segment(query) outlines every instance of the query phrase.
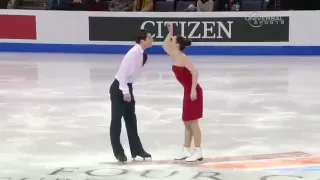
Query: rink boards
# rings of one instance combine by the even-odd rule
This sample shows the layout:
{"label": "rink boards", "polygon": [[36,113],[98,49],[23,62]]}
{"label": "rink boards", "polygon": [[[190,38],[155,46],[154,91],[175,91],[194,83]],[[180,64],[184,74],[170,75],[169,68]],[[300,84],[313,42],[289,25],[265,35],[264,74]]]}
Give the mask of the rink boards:
{"label": "rink boards", "polygon": [[53,52],[76,53],[100,53],[121,54],[126,52],[133,44],[135,34],[139,28],[146,28],[153,34],[155,42],[153,47],[148,50],[150,54],[165,54],[160,46],[167,33],[166,23],[173,23],[175,26],[175,33],[183,35],[190,38],[193,42],[193,46],[187,49],[186,52],[193,55],[320,55],[320,38],[319,34],[320,26],[316,23],[320,12],[314,11],[307,12],[303,11],[296,12],[292,11],[262,12],[199,12],[195,13],[185,12],[168,12],[164,13],[158,12],[85,12],[14,10],[0,10],[0,24],[2,28],[0,30],[0,51],[19,52]]}

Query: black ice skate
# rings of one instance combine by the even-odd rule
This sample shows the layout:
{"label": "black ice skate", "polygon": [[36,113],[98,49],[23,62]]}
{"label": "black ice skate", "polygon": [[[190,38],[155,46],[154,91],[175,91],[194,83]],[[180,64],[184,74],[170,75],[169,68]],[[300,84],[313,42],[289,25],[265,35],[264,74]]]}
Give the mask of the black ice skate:
{"label": "black ice skate", "polygon": [[121,162],[126,162],[127,160],[127,156],[123,153],[119,153],[119,154],[115,156],[118,161]]}
{"label": "black ice skate", "polygon": [[143,150],[143,151],[140,152],[134,155],[132,155],[133,160],[134,159],[138,156],[144,159],[145,160],[147,158],[152,158],[151,154],[150,154]]}

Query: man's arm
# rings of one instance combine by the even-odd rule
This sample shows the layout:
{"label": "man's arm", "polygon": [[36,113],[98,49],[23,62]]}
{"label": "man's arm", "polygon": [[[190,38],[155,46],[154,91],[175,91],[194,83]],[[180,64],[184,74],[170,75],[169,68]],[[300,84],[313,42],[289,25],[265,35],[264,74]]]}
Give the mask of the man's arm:
{"label": "man's arm", "polygon": [[119,82],[119,88],[122,92],[123,94],[127,94],[129,93],[129,89],[127,84],[128,82],[128,78],[134,73],[135,69],[135,63],[137,63],[137,58],[139,58],[140,54],[139,52],[135,51],[130,51],[125,57],[120,67],[117,79]]}

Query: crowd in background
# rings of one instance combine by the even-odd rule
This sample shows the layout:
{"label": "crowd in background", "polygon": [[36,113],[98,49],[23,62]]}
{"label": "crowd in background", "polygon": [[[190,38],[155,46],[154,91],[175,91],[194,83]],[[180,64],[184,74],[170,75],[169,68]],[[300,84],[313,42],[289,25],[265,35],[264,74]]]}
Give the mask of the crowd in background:
{"label": "crowd in background", "polygon": [[[319,10],[319,1],[299,0],[48,0],[50,5],[45,9],[58,10],[68,10],[91,11],[142,11],[146,12],[157,11],[162,11],[166,12],[171,11],[241,11],[282,10]],[[6,9],[8,4],[10,0],[0,0],[0,9]],[[36,1],[42,1],[40,0],[33,0]]]}
{"label": "crowd in background", "polygon": [[247,10],[251,11],[268,10],[316,10],[317,8],[316,1],[303,0],[52,0],[51,9],[77,10],[110,11],[142,11],[146,12],[155,11],[169,11],[173,8],[167,8],[162,6],[169,6],[172,4],[176,7],[172,10],[177,11],[203,11],[201,12],[210,11],[238,11]]}

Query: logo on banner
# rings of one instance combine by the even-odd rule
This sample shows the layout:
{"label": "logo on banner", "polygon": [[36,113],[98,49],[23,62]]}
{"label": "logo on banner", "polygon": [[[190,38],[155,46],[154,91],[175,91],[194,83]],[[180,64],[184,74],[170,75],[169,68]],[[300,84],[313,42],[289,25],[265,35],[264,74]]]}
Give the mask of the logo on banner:
{"label": "logo on banner", "polygon": [[209,42],[289,42],[289,17],[260,17],[253,15],[246,17],[219,17],[215,18],[209,17],[185,18],[167,17],[89,17],[89,41],[109,41],[122,42],[120,41],[130,42],[134,41],[136,33],[139,29],[146,29],[150,31],[154,38],[155,42],[160,42],[164,40],[168,32],[167,25],[171,22],[174,26],[174,34],[190,38],[194,42],[208,43]]}
{"label": "logo on banner", "polygon": [[231,39],[232,37],[232,25],[235,21],[152,21],[148,20],[143,22],[142,23],[140,27],[142,29],[149,29],[151,28],[147,28],[151,26],[153,27],[150,29],[154,29],[153,34],[152,34],[154,38],[160,39],[165,38],[167,31],[167,25],[169,24],[173,24],[175,30],[179,32],[181,36],[187,37],[190,39],[226,39],[224,38]]}
{"label": "logo on banner", "polygon": [[259,14],[254,12],[249,15],[250,16],[245,17],[245,19],[249,24],[250,26],[255,28],[262,27],[264,25],[276,25],[280,24],[284,25],[285,24],[285,20],[280,16],[275,16],[271,17],[269,16],[267,17],[263,16],[259,16]]}

